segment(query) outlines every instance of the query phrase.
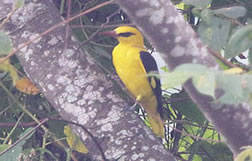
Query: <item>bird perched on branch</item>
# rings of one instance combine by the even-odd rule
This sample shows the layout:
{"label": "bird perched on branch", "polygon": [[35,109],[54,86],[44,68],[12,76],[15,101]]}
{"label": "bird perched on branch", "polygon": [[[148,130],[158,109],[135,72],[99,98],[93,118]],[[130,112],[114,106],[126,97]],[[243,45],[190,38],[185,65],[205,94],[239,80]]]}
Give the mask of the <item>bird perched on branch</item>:
{"label": "bird perched on branch", "polygon": [[151,72],[158,72],[157,65],[152,55],[148,52],[144,46],[144,39],[142,35],[136,28],[128,26],[121,26],[112,31],[103,32],[102,34],[104,35],[113,37],[117,39],[119,43],[113,50],[112,56],[113,64],[118,75],[128,90],[135,98],[138,103],[143,107],[146,112],[152,128],[153,132],[158,136],[162,138],[164,137],[164,130],[162,118],[162,112],[161,87],[160,80],[153,76],[147,75]]}

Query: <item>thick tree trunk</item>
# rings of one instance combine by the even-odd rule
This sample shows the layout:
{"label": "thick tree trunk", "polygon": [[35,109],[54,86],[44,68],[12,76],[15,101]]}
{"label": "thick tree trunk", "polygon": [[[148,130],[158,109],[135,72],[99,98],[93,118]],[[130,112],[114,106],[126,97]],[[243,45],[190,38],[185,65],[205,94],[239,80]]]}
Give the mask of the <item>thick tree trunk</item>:
{"label": "thick tree trunk", "polygon": [[[197,63],[202,64],[214,69],[219,68],[213,57],[208,53],[206,48],[199,40],[190,25],[186,23],[182,15],[180,15],[174,6],[170,1],[160,0],[140,0],[136,1],[128,0],[117,0],[119,4],[136,24],[161,55],[172,70],[179,65],[186,63]],[[191,82],[187,82],[184,86],[187,92],[207,118],[214,124],[217,129],[226,139],[228,145],[234,153],[235,155],[240,152],[242,146],[251,145],[252,143],[252,113],[248,104],[245,103],[234,106],[235,105],[226,105],[211,103],[212,99],[204,95],[198,93],[193,86]]]}
{"label": "thick tree trunk", "polygon": [[[86,53],[78,50],[78,43],[71,40],[68,41],[68,46],[64,52],[65,27],[62,26],[37,40],[30,45],[20,50],[17,55],[27,74],[30,78],[41,90],[41,91],[49,101],[59,112],[63,119],[72,121],[83,125],[94,135],[101,146],[107,158],[111,160],[121,159],[124,160],[147,160],[149,159],[170,161],[175,160],[171,154],[165,150],[162,144],[135,114],[127,109],[128,105],[114,91],[113,83],[107,79],[103,72]],[[10,22],[4,28],[10,35],[16,48],[23,43],[37,36],[42,32],[62,21],[57,9],[49,0],[38,1],[26,0],[25,6],[17,11],[12,17]],[[88,148],[90,156],[94,159],[99,160],[103,160],[99,151],[93,140],[79,127],[74,126],[74,130],[78,133]],[[11,11],[12,4],[12,0],[0,1],[0,19]]]}

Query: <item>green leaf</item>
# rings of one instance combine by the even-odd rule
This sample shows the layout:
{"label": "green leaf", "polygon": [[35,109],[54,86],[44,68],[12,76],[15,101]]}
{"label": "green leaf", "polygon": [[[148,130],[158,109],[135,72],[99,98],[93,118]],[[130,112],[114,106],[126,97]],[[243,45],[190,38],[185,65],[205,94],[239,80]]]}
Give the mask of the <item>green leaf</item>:
{"label": "green leaf", "polygon": [[[199,124],[203,124],[205,120],[205,118],[203,114],[192,101],[185,91],[183,89],[180,93],[176,93],[171,95],[171,106],[172,108],[177,110],[180,113],[193,121],[198,123]],[[176,100],[180,100],[181,101],[176,101]],[[181,100],[182,99],[184,100]]]}
{"label": "green leaf", "polygon": [[17,80],[19,80],[19,76],[17,72],[17,69],[7,60],[0,64],[0,71],[8,72],[12,80],[13,84],[14,85],[15,85]]}
{"label": "green leaf", "polygon": [[[211,17],[207,17],[207,14],[204,18],[204,21],[201,22],[199,26],[198,31],[200,37],[202,41],[208,45],[212,50],[217,51],[221,50],[225,45],[226,45],[230,30],[231,24],[230,22],[224,19],[219,18],[215,16]],[[208,16],[210,16],[209,14]]]}
{"label": "green leaf", "polygon": [[231,37],[227,44],[227,45],[225,49],[225,58],[231,58],[236,56],[248,49],[252,47],[252,25],[248,25],[246,26],[241,28],[236,31]]}
{"label": "green leaf", "polygon": [[205,8],[209,5],[210,5],[212,0],[183,0],[183,1],[185,4],[194,6],[198,8]]}
{"label": "green leaf", "polygon": [[197,64],[184,64],[179,66],[172,72],[167,72],[163,74],[161,74],[162,80],[163,80],[163,84],[164,88],[169,88],[178,86],[182,84],[194,75],[196,73],[193,71],[197,70],[196,71],[200,69],[201,67],[205,67],[204,66]]}
{"label": "green leaf", "polygon": [[175,71],[173,72],[167,72],[163,74],[161,74],[161,75],[163,82],[163,88],[167,89],[170,88],[175,87],[181,85],[191,77],[192,77],[193,74],[191,73],[180,71],[175,72]]}
{"label": "green leaf", "polygon": [[12,48],[12,43],[10,39],[9,40],[9,36],[5,33],[6,32],[0,31],[0,56],[4,56],[9,54],[11,52]]}
{"label": "green leaf", "polygon": [[213,97],[214,97],[215,91],[215,85],[216,87],[215,80],[215,76],[213,72],[212,71],[208,71],[207,73],[201,75],[195,76],[193,78],[193,83],[197,90],[201,93],[212,96]]}
{"label": "green leaf", "polygon": [[214,10],[213,11],[214,13],[218,15],[222,15],[228,18],[236,19],[237,18],[245,16],[246,12],[246,8],[242,6],[234,6],[232,7],[222,8]]}
{"label": "green leaf", "polygon": [[0,152],[1,152],[8,148],[10,145],[6,144],[1,144],[0,147]]}
{"label": "green leaf", "polygon": [[214,15],[212,10],[208,9],[203,9],[200,13],[200,17],[202,20],[204,22],[209,25],[212,23],[212,19]]}
{"label": "green leaf", "polygon": [[198,91],[204,94],[214,97],[215,85],[215,76],[213,72],[209,70],[208,69],[208,68],[202,65],[198,64],[184,64],[179,66],[172,72],[168,72],[160,76],[163,77],[163,82],[164,88],[176,87],[186,82],[189,78],[193,78],[193,82]]}
{"label": "green leaf", "polygon": [[21,155],[22,151],[22,145],[20,144],[16,145],[14,146],[16,147],[14,147],[2,155],[0,156],[0,160],[1,160],[5,161],[4,160],[8,161],[6,160],[11,161],[17,161],[19,156]]}
{"label": "green leaf", "polygon": [[180,72],[185,73],[183,74],[188,76],[186,77],[192,77],[193,83],[197,90],[202,93],[214,97],[215,85],[215,76],[213,72],[211,71],[206,67],[202,65],[196,64],[185,64],[180,66],[179,66],[173,71],[176,72]]}
{"label": "green leaf", "polygon": [[222,72],[217,74],[216,79],[217,87],[223,89],[224,94],[218,98],[217,99],[218,102],[228,104],[235,104],[240,103],[244,101],[246,101],[246,99],[243,94],[243,90],[241,84],[242,80],[240,76],[239,75],[229,74],[225,74]]}
{"label": "green leaf", "polygon": [[223,94],[218,97],[217,100],[219,103],[230,104],[236,104],[244,102],[248,102],[251,98],[252,89],[252,85],[251,81],[252,79],[252,75],[248,73],[248,74],[231,73],[233,72],[240,71],[235,69],[234,70],[234,71],[227,73],[226,71],[224,72],[220,72],[216,73],[216,82],[218,89],[222,89],[223,90]]}
{"label": "green leaf", "polygon": [[64,134],[65,134],[67,138],[66,139],[69,146],[73,149],[81,153],[87,154],[88,152],[88,150],[84,143],[83,143],[79,137],[80,136],[78,136],[74,133],[69,125],[66,125],[64,128]]}
{"label": "green leaf", "polygon": [[17,9],[22,8],[24,5],[24,0],[16,0],[14,3],[14,8]]}

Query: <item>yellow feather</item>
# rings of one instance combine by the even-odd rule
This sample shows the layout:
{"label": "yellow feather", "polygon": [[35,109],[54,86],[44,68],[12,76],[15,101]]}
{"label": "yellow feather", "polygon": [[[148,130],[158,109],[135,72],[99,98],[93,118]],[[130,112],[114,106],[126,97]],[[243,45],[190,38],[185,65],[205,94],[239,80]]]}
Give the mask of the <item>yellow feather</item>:
{"label": "yellow feather", "polygon": [[[141,104],[145,110],[153,131],[156,135],[163,138],[164,136],[164,131],[163,122],[160,115],[157,111],[158,104],[157,97],[153,92],[152,87],[156,88],[156,83],[153,77],[150,84],[148,77],[140,56],[140,52],[143,51],[148,52],[144,47],[144,43],[142,34],[136,29],[132,27],[122,26],[115,29],[114,32],[119,36],[113,36],[120,42],[114,49],[112,54],[114,66],[118,75],[126,87],[129,91],[137,100]],[[121,33],[134,33],[130,36],[120,36]]]}

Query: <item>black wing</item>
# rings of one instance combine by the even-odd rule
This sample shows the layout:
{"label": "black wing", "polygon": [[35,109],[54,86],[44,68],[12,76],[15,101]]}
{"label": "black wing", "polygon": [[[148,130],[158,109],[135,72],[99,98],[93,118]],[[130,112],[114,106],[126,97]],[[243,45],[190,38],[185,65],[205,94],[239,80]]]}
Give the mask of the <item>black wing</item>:
{"label": "black wing", "polygon": [[[152,56],[152,55],[145,51],[141,51],[140,53],[140,57],[144,66],[145,70],[148,74],[150,72],[154,72],[158,73],[158,70],[157,65],[155,60]],[[153,76],[149,76],[148,79],[150,83],[151,84],[153,84],[150,82],[154,80],[156,85],[154,86],[156,87],[151,86],[154,93],[157,98],[158,102],[158,106],[157,110],[162,118],[163,118],[162,105],[162,97],[161,84],[159,79]]]}

